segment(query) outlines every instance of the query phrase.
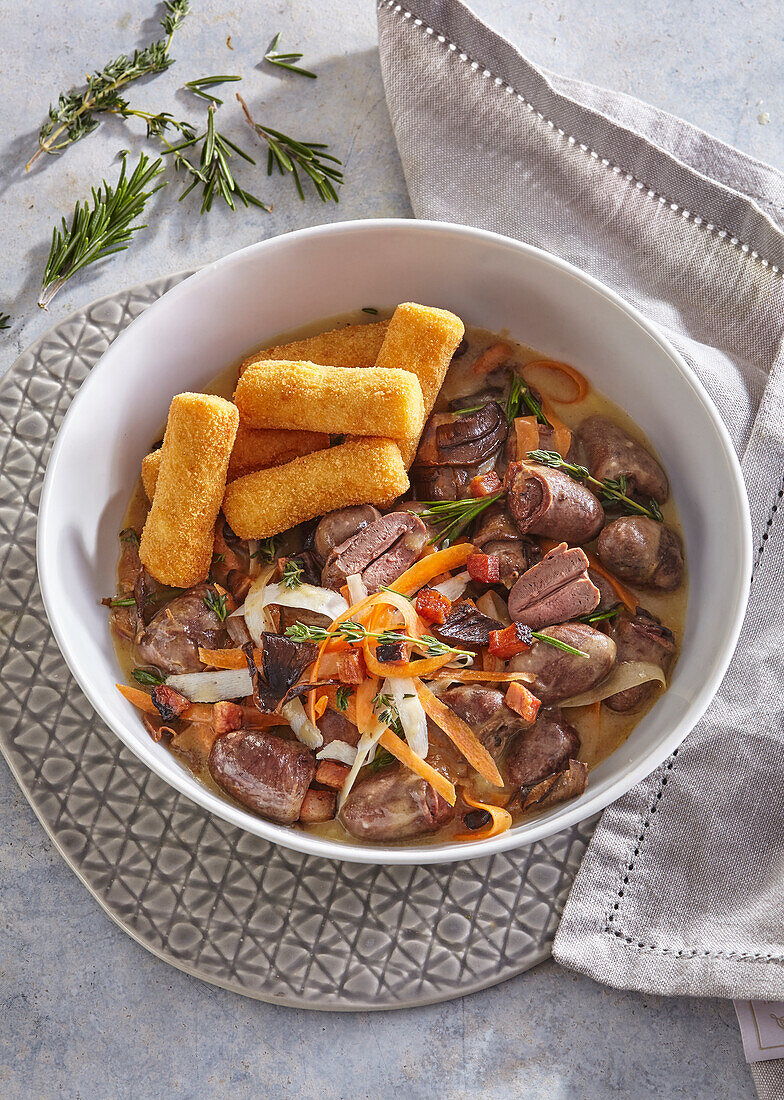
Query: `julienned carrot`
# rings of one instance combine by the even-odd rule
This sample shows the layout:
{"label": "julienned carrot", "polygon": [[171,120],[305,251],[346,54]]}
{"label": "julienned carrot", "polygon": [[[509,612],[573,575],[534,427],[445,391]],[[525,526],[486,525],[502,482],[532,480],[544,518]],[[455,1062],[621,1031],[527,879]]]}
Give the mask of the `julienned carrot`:
{"label": "julienned carrot", "polygon": [[401,763],[423,779],[440,795],[451,805],[455,805],[456,793],[454,786],[447,778],[437,771],[423,759],[411,750],[407,743],[386,728],[378,742]]}
{"label": "julienned carrot", "polygon": [[116,684],[117,688],[124,697],[133,705],[144,712],[149,714],[158,715],[159,713],[152,700],[149,694],[145,692],[127,685],[120,684]]}
{"label": "julienned carrot", "polygon": [[323,693],[327,698],[329,708],[345,716],[349,722],[356,725],[356,715],[355,692],[345,700],[343,706],[338,706],[337,695],[339,689],[337,685],[323,688]]}
{"label": "julienned carrot", "polygon": [[[134,706],[146,713],[155,715],[159,714],[149,694],[136,688],[127,685],[117,684],[116,686],[122,695]],[[187,710],[180,716],[184,721],[213,723],[214,717],[214,711],[213,704],[205,703],[191,703]],[[280,717],[269,715],[263,715],[254,708],[243,708],[243,714],[258,726],[275,725],[282,725]]]}
{"label": "julienned carrot", "polygon": [[317,699],[315,706],[315,713],[317,720],[321,718],[327,708],[328,702],[328,697],[324,694]]}
{"label": "julienned carrot", "polygon": [[546,360],[534,360],[525,365],[522,371],[523,377],[531,384],[525,373],[534,370],[551,370],[565,375],[575,386],[575,396],[567,400],[550,395],[551,400],[554,400],[561,404],[572,404],[583,400],[589,391],[589,384],[583,375],[573,367],[560,361]]}
{"label": "julienned carrot", "polygon": [[389,586],[393,591],[406,595],[411,595],[426,583],[441,573],[464,565],[470,555],[475,552],[473,545],[469,543],[459,543],[422,558],[407,570]]}
{"label": "julienned carrot", "polygon": [[[455,656],[451,653],[414,662],[394,663],[379,662],[376,657],[376,640],[366,637],[363,641],[363,648],[367,667],[370,672],[380,677],[405,678],[413,676],[430,675],[450,662]],[[402,615],[408,633],[413,637],[418,637],[421,633],[418,617],[411,603],[403,597],[391,592],[380,594],[387,598],[380,602],[371,620],[372,633],[389,626],[389,620],[384,614],[383,604],[394,604],[395,609]]]}
{"label": "julienned carrot", "polygon": [[492,757],[478,740],[469,726],[453,711],[440,700],[419,680],[414,680],[418,696],[426,713],[447,735],[475,770],[489,782],[498,787],[504,787],[503,780]]}
{"label": "julienned carrot", "polygon": [[432,678],[436,680],[453,680],[461,682],[489,682],[512,683],[522,682],[527,683],[533,682],[536,678],[533,674],[525,672],[482,671],[459,669],[451,669],[444,672],[436,673]]}
{"label": "julienned carrot", "polygon": [[[203,664],[219,669],[247,669],[247,660],[245,655],[241,648],[234,648],[219,650],[212,650],[199,647],[199,658]],[[262,656],[262,650],[254,648],[254,660],[257,666],[261,666]]]}
{"label": "julienned carrot", "polygon": [[473,808],[486,811],[491,819],[486,826],[481,829],[471,832],[458,834],[453,838],[457,841],[470,841],[487,839],[501,834],[509,829],[512,824],[512,816],[505,808],[483,803],[471,798],[463,788],[461,794],[464,802]]}

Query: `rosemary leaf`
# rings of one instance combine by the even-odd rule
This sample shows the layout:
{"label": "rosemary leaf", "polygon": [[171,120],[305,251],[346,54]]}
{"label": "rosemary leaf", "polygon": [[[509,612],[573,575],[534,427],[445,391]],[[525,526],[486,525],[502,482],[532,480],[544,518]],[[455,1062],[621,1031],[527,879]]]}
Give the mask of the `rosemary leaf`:
{"label": "rosemary leaf", "polygon": [[202,77],[185,83],[184,87],[198,97],[207,101],[222,105],[224,101],[220,98],[206,90],[227,82],[236,82],[242,79],[239,75],[217,75],[216,76]]}
{"label": "rosemary leaf", "polygon": [[269,49],[264,56],[264,60],[273,65],[299,75],[314,79],[318,78],[316,74],[295,64],[302,59],[303,55],[301,52],[275,52],[280,38],[280,32],[278,32],[272,41]]}

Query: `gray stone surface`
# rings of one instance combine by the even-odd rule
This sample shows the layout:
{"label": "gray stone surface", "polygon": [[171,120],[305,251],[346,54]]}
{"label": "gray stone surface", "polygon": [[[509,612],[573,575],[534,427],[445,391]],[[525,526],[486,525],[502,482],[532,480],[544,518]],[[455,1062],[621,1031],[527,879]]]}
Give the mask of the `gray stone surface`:
{"label": "gray stone surface", "polygon": [[[709,1001],[660,999],[606,990],[549,964],[497,988],[461,1001],[399,1014],[348,1016],[298,1012],[248,1001],[187,978],[145,953],[110,922],[52,849],[6,769],[0,766],[0,1093],[3,1097],[310,1096],[569,1097],[752,1097],[731,1005]],[[176,67],[133,91],[134,103],[198,118],[202,106],[178,89],[184,80],[216,71],[243,73],[243,91],[255,115],[298,135],[328,141],[347,164],[339,208],[297,200],[288,183],[247,168],[244,185],[275,205],[275,212],[215,210],[200,221],[191,201],[176,205],[176,184],[156,197],[147,229],[128,251],[66,287],[46,316],[34,306],[52,225],[102,174],[115,175],[114,152],[144,147],[138,128],[112,121],[61,158],[22,172],[49,100],[84,71],[152,37],[154,5],[146,0],[61,0],[59,5],[0,0],[2,110],[0,179],[0,309],[13,314],[13,328],[0,336],[0,372],[52,322],[88,300],[125,285],[205,262],[266,236],[338,218],[411,215],[387,117],[375,51],[375,12],[370,0],[318,5],[312,0],[198,0],[175,44]],[[779,5],[773,0],[637,0],[633,5],[611,0],[474,0],[474,7],[546,67],[645,97],[777,166],[784,162],[782,47]],[[257,64],[272,34],[281,29],[284,44],[302,49],[319,74],[317,83],[261,70]],[[224,111],[226,131],[250,145],[229,93]]]}

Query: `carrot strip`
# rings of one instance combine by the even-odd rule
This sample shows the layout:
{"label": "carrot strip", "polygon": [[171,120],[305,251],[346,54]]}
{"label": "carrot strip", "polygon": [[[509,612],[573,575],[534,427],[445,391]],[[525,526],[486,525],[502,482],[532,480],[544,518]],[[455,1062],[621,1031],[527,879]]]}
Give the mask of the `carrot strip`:
{"label": "carrot strip", "polygon": [[453,784],[418,755],[412,751],[405,741],[392,733],[389,729],[385,729],[378,742],[401,763],[423,779],[452,806],[456,803],[456,792]]}
{"label": "carrot strip", "polygon": [[323,716],[328,704],[328,697],[325,695],[321,695],[316,702],[315,709],[316,718],[319,719]]}
{"label": "carrot strip", "polygon": [[534,681],[536,677],[532,673],[520,672],[508,672],[488,670],[484,671],[474,670],[456,669],[435,674],[432,678],[436,680],[455,680],[461,682],[490,682],[513,683],[522,682],[529,683]]}
{"label": "carrot strip", "polygon": [[411,595],[426,583],[441,573],[464,565],[474,548],[471,543],[459,543],[422,558],[407,570],[389,587],[395,592],[405,595]]}
{"label": "carrot strip", "polygon": [[345,716],[349,722],[356,725],[356,710],[355,697],[353,693],[346,701],[345,707],[341,708],[337,706],[337,697],[338,685],[324,688],[324,693],[327,699],[327,706],[331,709]]}
{"label": "carrot strip", "polygon": [[415,681],[418,696],[426,713],[447,735],[475,770],[486,780],[496,786],[504,787],[503,780],[492,757],[478,740],[469,726],[453,711],[440,700],[420,681]]}
{"label": "carrot strip", "polygon": [[552,427],[554,432],[553,439],[553,444],[556,450],[562,457],[566,457],[571,446],[571,441],[572,435],[571,431],[558,416],[554,412],[551,405],[543,398],[542,401],[542,409],[546,418]]}
{"label": "carrot strip", "polygon": [[554,371],[565,375],[575,386],[575,395],[568,400],[551,396],[551,400],[561,404],[572,404],[583,400],[589,391],[589,384],[583,375],[574,368],[563,362],[543,359],[532,361],[525,365],[522,371],[523,377],[531,384],[525,373],[533,369]]}
{"label": "carrot strip", "polygon": [[471,798],[462,787],[461,792],[463,800],[471,807],[483,810],[490,814],[491,820],[484,828],[472,832],[457,834],[452,838],[458,841],[468,841],[488,839],[508,831],[512,824],[512,817],[508,810],[491,804],[486,804]]}
{"label": "carrot strip", "polygon": [[117,688],[124,697],[134,706],[146,713],[156,715],[160,714],[153,703],[149,694],[133,687],[116,683]]}
{"label": "carrot strip", "polygon": [[368,732],[372,724],[377,720],[373,710],[373,700],[376,694],[378,682],[377,677],[371,676],[358,686],[355,693],[356,721],[360,734],[363,735]]}
{"label": "carrot strip", "polygon": [[[156,715],[160,714],[148,693],[127,685],[117,684],[117,688],[124,697],[133,705],[145,713]],[[205,703],[191,703],[187,710],[180,716],[184,721],[214,723],[214,713],[213,704]],[[275,719],[271,716],[263,715],[254,708],[243,708],[243,713],[253,710],[263,722],[264,725],[281,724],[280,718]]]}
{"label": "carrot strip", "polygon": [[478,373],[490,372],[508,360],[513,354],[513,350],[507,343],[499,342],[487,348],[478,358],[473,367],[473,371]]}
{"label": "carrot strip", "polygon": [[[206,649],[199,647],[199,658],[203,664],[212,666],[217,669],[247,669],[247,660],[241,648],[234,648],[219,650]],[[261,665],[262,657],[262,649],[254,649],[254,660],[257,665]]]}

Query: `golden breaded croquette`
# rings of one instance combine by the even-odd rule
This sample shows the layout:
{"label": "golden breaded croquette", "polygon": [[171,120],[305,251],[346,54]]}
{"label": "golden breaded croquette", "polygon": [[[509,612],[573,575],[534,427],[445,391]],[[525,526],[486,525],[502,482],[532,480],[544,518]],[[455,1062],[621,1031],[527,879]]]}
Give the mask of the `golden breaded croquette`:
{"label": "golden breaded croquette", "polygon": [[186,588],[207,579],[213,555],[214,528],[225,490],[228,465],[239,422],[239,415],[235,406],[223,398],[202,393],[182,393],[173,398],[170,407],[153,502],[140,538],[139,559],[154,578],[167,585]]}
{"label": "golden breaded croquette", "polygon": [[[228,482],[253,471],[283,464],[301,456],[329,446],[329,435],[321,432],[257,429],[249,428],[240,423],[230,458],[227,477]],[[142,483],[148,499],[153,500],[162,455],[160,448],[146,455],[142,462]]]}
{"label": "golden breaded croquette", "polygon": [[349,325],[290,343],[260,350],[244,360],[240,367],[240,377],[251,363],[271,360],[306,361],[322,365],[359,368],[374,366],[390,322],[381,321],[375,323]]}
{"label": "golden breaded croquette", "polygon": [[[463,337],[465,330],[463,322],[453,313],[439,308],[423,306],[415,303],[404,303],[396,307],[376,362],[376,367],[391,368],[397,367],[414,373],[419,380],[423,395],[425,418],[429,416],[442,385],[453,355]],[[407,468],[415,458],[420,433],[412,436],[401,443],[401,451]]]}
{"label": "golden breaded croquette", "polygon": [[366,503],[387,504],[408,490],[409,482],[397,445],[389,439],[364,439],[345,443],[298,458],[285,465],[249,474],[231,483],[227,488],[223,503],[225,517],[233,531],[241,538],[264,538],[280,533],[302,522],[346,506]]}
{"label": "golden breaded croquette", "polygon": [[424,419],[422,392],[416,376],[406,370],[377,368],[349,368],[319,365],[307,362],[261,361],[250,365],[239,381],[234,396],[243,423],[257,428],[318,429],[332,433],[351,433],[365,437],[385,437],[405,439],[421,433]]}

